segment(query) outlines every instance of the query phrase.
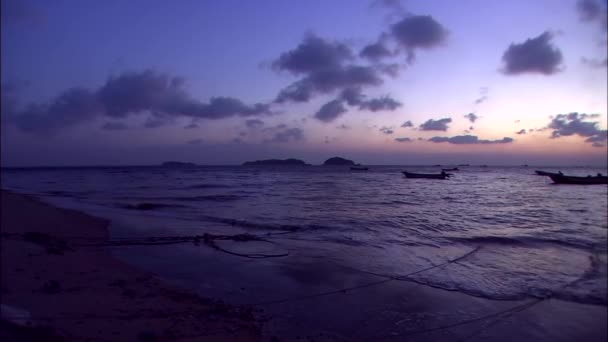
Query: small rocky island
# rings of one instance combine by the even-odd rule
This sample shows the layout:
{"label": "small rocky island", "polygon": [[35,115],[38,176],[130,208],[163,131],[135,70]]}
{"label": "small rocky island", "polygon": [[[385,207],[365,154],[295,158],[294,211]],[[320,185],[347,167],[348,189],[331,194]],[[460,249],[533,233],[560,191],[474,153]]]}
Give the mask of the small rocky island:
{"label": "small rocky island", "polygon": [[354,161],[346,159],[339,157],[333,157],[328,159],[322,164],[325,166],[350,166],[359,165],[354,163]]}
{"label": "small rocky island", "polygon": [[168,161],[167,161],[162,163],[161,166],[166,167],[196,167],[197,165],[193,163],[189,162]]}
{"label": "small rocky island", "polygon": [[287,159],[271,159],[251,161],[248,161],[242,164],[244,166],[305,166],[310,165],[301,160],[292,158]]}

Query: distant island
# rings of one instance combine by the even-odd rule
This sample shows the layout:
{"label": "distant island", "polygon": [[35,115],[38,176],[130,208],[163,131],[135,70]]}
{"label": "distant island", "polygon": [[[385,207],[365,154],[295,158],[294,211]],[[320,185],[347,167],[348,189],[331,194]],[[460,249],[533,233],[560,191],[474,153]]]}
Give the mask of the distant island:
{"label": "distant island", "polygon": [[298,159],[291,158],[287,159],[270,159],[264,160],[248,161],[242,164],[244,166],[305,166],[310,165],[305,162]]}
{"label": "distant island", "polygon": [[193,163],[189,162],[168,161],[167,161],[162,163],[161,166],[166,167],[196,167],[197,165]]}
{"label": "distant island", "polygon": [[345,165],[349,166],[358,165],[354,161],[346,159],[339,157],[333,157],[328,159],[322,164],[325,165],[334,166],[338,165],[342,166]]}

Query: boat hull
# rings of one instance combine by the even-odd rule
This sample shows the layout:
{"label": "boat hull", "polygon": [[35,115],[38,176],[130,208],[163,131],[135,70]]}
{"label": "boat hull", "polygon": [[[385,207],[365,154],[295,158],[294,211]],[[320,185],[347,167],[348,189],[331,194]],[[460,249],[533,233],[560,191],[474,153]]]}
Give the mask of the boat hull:
{"label": "boat hull", "polygon": [[535,173],[538,175],[542,176],[559,175],[559,173],[547,172],[545,171],[535,170]]}
{"label": "boat hull", "polygon": [[426,174],[410,173],[405,171],[401,172],[408,178],[414,178],[433,179],[446,179],[451,175],[447,174]]}
{"label": "boat hull", "polygon": [[567,176],[556,174],[554,175],[549,175],[552,181],[557,184],[570,184],[585,185],[604,184],[608,184],[608,176],[579,177],[571,176]]}

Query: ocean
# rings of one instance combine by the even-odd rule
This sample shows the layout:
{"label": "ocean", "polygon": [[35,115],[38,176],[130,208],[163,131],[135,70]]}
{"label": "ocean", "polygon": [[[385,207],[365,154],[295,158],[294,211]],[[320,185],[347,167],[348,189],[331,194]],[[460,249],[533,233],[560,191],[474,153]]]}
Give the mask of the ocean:
{"label": "ocean", "polygon": [[[264,241],[220,241],[222,250],[244,255],[265,255],[269,258],[247,258],[194,244],[155,246],[108,247],[118,256],[180,285],[233,304],[269,304],[265,311],[283,331],[314,331],[348,339],[350,314],[344,308],[337,313],[330,308],[342,303],[330,295],[320,299],[298,297],[356,286],[383,276],[396,278],[406,286],[420,286],[451,291],[470,297],[501,301],[518,301],[549,296],[567,302],[607,307],[607,279],[608,187],[604,185],[578,186],[553,184],[548,177],[534,175],[534,169],[577,175],[606,173],[606,169],[561,167],[462,167],[448,180],[406,179],[400,171],[437,172],[438,166],[371,166],[369,172],[351,171],[346,167],[266,167],[210,166],[175,168],[149,166],[141,167],[22,168],[2,169],[2,188],[33,195],[58,206],[77,209],[111,220],[111,235],[114,240],[150,237],[249,233]],[[382,285],[358,290],[357,304],[374,311],[375,320],[365,331],[394,328],[399,320],[385,309],[395,303],[373,299],[382,295]],[[464,255],[462,260],[449,262]]]}

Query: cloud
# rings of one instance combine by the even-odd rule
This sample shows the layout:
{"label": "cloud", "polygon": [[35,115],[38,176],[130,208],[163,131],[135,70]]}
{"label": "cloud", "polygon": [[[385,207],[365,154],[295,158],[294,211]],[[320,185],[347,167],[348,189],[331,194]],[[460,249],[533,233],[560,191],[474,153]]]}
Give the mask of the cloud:
{"label": "cloud", "polygon": [[483,87],[481,88],[480,89],[480,97],[475,100],[474,103],[476,104],[480,104],[484,102],[488,99],[488,89],[487,87]]}
{"label": "cloud", "polygon": [[347,111],[340,99],[335,99],[328,102],[323,105],[314,116],[316,118],[321,121],[326,122],[330,122],[336,119],[340,116]]}
{"label": "cloud", "polygon": [[128,129],[128,127],[125,123],[121,122],[106,122],[105,124],[100,127],[104,130],[124,130]]}
{"label": "cloud", "polygon": [[366,101],[362,102],[359,108],[361,109],[365,109],[369,110],[373,112],[384,110],[388,110],[392,111],[402,106],[400,102],[393,99],[388,96],[383,96],[385,97],[371,99]]}
{"label": "cloud", "polygon": [[245,123],[248,128],[258,128],[264,126],[264,122],[262,120],[256,119],[250,119],[245,121]]}
{"label": "cloud", "polygon": [[606,14],[606,1],[590,0],[577,0],[576,7],[580,15],[581,21],[598,21],[605,20]]}
{"label": "cloud", "polygon": [[412,127],[414,126],[412,122],[409,120],[407,121],[406,121],[399,127],[407,128]]}
{"label": "cloud", "polygon": [[390,30],[391,34],[397,42],[400,47],[406,51],[408,62],[413,62],[415,58],[415,49],[430,49],[440,45],[446,40],[448,33],[444,27],[431,16],[417,15],[412,15],[404,18],[391,26]]}
{"label": "cloud", "polygon": [[37,132],[43,134],[50,134],[55,132],[61,128],[76,125],[93,119],[102,114],[103,110],[94,93],[84,88],[71,88],[61,94],[51,102],[47,104],[31,104],[19,112],[13,112],[10,116],[9,122],[13,124],[20,129],[27,132]]}
{"label": "cloud", "polygon": [[144,123],[143,127],[146,128],[158,128],[164,126],[168,122],[170,121],[165,118],[157,117],[149,117]]}
{"label": "cloud", "polygon": [[593,68],[606,68],[608,65],[608,58],[600,59],[582,57],[581,60],[582,63]]}
{"label": "cloud", "polygon": [[473,113],[470,113],[463,116],[468,119],[471,123],[473,123],[480,117],[478,116],[477,115]]}
{"label": "cloud", "polygon": [[280,91],[275,100],[276,103],[295,102],[308,102],[313,96],[321,94],[328,94],[347,87],[378,86],[383,83],[378,68],[370,66],[351,65],[328,68],[312,72],[305,77],[293,83]]}
{"label": "cloud", "polygon": [[447,131],[449,127],[448,128],[448,124],[452,122],[452,118],[444,118],[436,120],[430,119],[425,122],[419,126],[420,130],[427,131]]}
{"label": "cloud", "polygon": [[300,141],[304,139],[303,130],[299,128],[287,128],[282,130],[275,133],[273,137],[269,140],[265,140],[265,142],[276,143],[283,143]]}
{"label": "cloud", "polygon": [[151,70],[146,70],[142,72],[127,72],[115,77],[111,77],[98,91],[98,97],[105,109],[106,115],[117,118],[125,117],[131,114],[148,112],[148,113],[211,119],[219,119],[234,116],[245,116],[265,114],[271,113],[268,105],[258,103],[252,106],[246,105],[237,99],[229,97],[213,97],[206,103],[191,98],[185,88],[185,83],[182,78],[168,75]]}
{"label": "cloud", "polygon": [[342,125],[335,127],[338,129],[346,130],[350,130],[351,128],[350,126],[343,124]]}
{"label": "cloud", "polygon": [[392,127],[384,127],[386,126],[382,127],[378,130],[380,131],[384,134],[389,135],[394,133],[394,131]]}
{"label": "cloud", "polygon": [[484,102],[488,99],[488,96],[486,95],[484,95],[474,101],[475,104],[480,104]]}
{"label": "cloud", "polygon": [[561,71],[561,66],[563,59],[561,51],[556,47],[552,45],[551,41],[553,34],[547,31],[537,37],[528,39],[524,42],[519,44],[512,43],[504,53],[502,59],[504,63],[503,73],[509,75],[516,75],[524,73],[538,73],[546,75],[551,75]]}
{"label": "cloud", "polygon": [[546,128],[552,130],[551,134],[551,138],[558,138],[564,136],[569,136],[576,135],[587,138],[585,141],[593,144],[605,146],[606,142],[606,131],[599,128],[599,121],[588,121],[588,119],[598,118],[600,114],[589,114],[573,112],[568,114],[559,114],[554,117]]}
{"label": "cloud", "polygon": [[406,142],[412,142],[412,139],[407,137],[400,137],[402,138],[397,138],[393,139],[397,142],[401,142],[399,143]]}
{"label": "cloud", "polygon": [[399,101],[395,100],[388,96],[366,100],[366,96],[361,93],[361,87],[349,87],[344,89],[343,89],[340,95],[340,99],[344,100],[349,106],[357,106],[361,110],[369,110],[373,112],[384,110],[390,110],[392,111],[402,106],[402,105]]}
{"label": "cloud", "polygon": [[184,126],[184,129],[192,129],[199,128],[199,125],[193,122],[194,123],[187,124],[189,125]]}
{"label": "cloud", "polygon": [[230,97],[212,97],[207,103],[193,99],[188,93],[183,79],[151,70],[145,70],[141,72],[126,72],[120,75],[111,77],[96,92],[83,88],[70,88],[47,104],[31,104],[16,113],[12,113],[10,121],[23,131],[51,133],[58,129],[92,120],[99,116],[120,119],[136,114],[150,115],[145,127],[157,127],[170,122],[177,117],[189,117],[195,119],[220,119],[235,116],[250,116],[272,114],[269,105],[259,103],[252,105],[247,105],[237,99]]}
{"label": "cloud", "polygon": [[472,135],[460,135],[462,136],[444,137],[438,137],[440,136],[433,137],[427,140],[436,143],[441,143],[446,142],[452,144],[503,144],[510,143],[514,141],[514,139],[509,137],[504,137],[503,139],[495,140],[486,140],[480,139],[476,136]]}
{"label": "cloud", "polygon": [[526,130],[527,129],[521,129],[520,131],[516,132],[515,133],[519,135],[523,135],[527,133]]}
{"label": "cloud", "polygon": [[385,33],[382,33],[376,42],[367,45],[360,51],[359,56],[367,59],[373,62],[377,62],[384,58],[390,57],[395,55],[397,51],[392,51],[386,46],[389,35]]}
{"label": "cloud", "polygon": [[354,59],[351,49],[347,45],[337,42],[329,42],[312,34],[308,34],[304,39],[295,49],[281,54],[277,60],[273,62],[273,69],[284,71],[288,71],[294,74],[303,74],[330,69],[335,69],[339,67],[346,61]]}

